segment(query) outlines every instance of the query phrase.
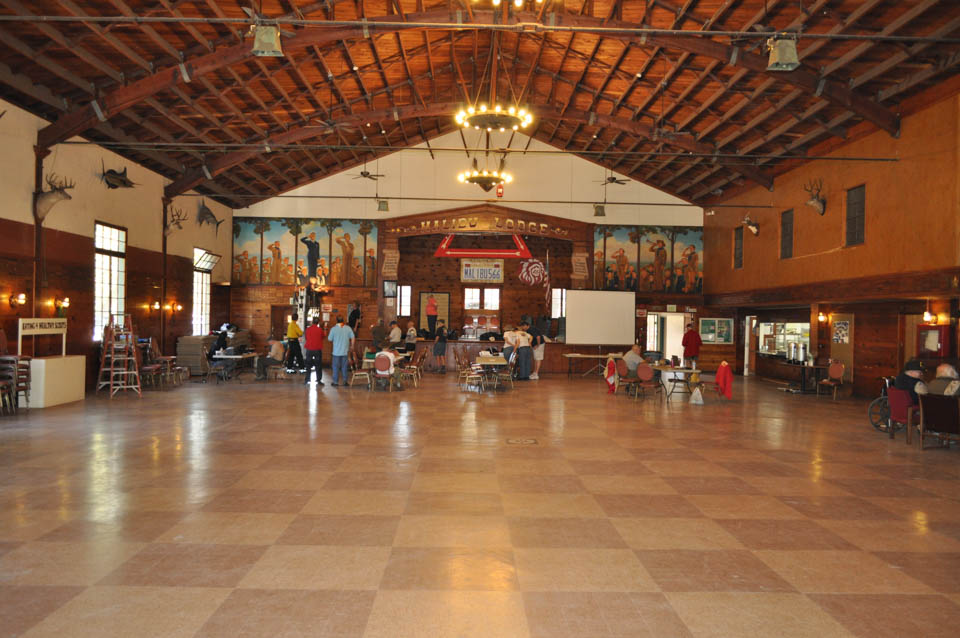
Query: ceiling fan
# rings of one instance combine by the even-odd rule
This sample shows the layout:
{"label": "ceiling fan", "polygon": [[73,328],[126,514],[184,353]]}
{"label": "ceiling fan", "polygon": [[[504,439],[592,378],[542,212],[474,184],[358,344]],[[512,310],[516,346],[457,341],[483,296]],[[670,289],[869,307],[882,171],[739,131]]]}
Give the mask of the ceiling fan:
{"label": "ceiling fan", "polygon": [[386,176],[383,174],[377,174],[369,172],[366,168],[366,163],[364,163],[364,168],[360,172],[360,173],[354,176],[353,179],[358,179],[363,178],[370,179],[376,181],[381,177]]}
{"label": "ceiling fan", "polygon": [[606,176],[604,180],[596,180],[595,183],[612,184],[625,185],[630,181],[627,179],[623,179],[616,177],[611,171],[610,175]]}

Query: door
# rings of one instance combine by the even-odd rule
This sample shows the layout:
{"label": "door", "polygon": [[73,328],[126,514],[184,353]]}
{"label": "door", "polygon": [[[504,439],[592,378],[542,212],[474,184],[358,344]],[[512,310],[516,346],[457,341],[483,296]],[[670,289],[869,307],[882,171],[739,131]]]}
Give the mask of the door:
{"label": "door", "polygon": [[272,305],[271,311],[270,338],[283,340],[286,335],[286,328],[290,320],[291,315],[295,311],[293,306],[287,305]]}

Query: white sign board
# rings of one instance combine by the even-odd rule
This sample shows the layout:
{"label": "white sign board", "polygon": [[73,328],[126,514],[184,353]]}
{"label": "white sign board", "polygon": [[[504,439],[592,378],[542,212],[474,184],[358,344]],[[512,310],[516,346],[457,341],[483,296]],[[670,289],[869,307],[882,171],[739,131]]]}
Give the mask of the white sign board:
{"label": "white sign board", "polygon": [[66,356],[66,342],[67,322],[67,318],[20,318],[18,321],[18,355],[22,355],[22,340],[23,336],[41,335],[53,335],[58,334],[62,336],[62,349],[61,356]]}
{"label": "white sign board", "polygon": [[467,259],[465,258],[460,260],[461,270],[461,282],[466,283],[503,283],[503,277],[504,259]]}

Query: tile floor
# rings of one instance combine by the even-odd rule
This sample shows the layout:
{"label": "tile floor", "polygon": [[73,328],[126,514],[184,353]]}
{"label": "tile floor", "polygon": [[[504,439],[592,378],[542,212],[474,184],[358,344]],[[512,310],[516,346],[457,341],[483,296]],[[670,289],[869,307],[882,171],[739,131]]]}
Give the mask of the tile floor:
{"label": "tile floor", "polygon": [[936,449],[919,452],[874,431],[865,420],[865,401],[784,395],[765,382],[738,379],[734,401],[695,406],[606,396],[602,382],[553,376],[498,394],[459,393],[452,377],[431,376],[420,389],[391,394],[277,383],[209,386],[193,384],[174,390],[34,411],[0,421],[0,636],[245,637],[602,638],[708,636],[861,636],[866,637],[955,636],[960,620],[960,451]]}

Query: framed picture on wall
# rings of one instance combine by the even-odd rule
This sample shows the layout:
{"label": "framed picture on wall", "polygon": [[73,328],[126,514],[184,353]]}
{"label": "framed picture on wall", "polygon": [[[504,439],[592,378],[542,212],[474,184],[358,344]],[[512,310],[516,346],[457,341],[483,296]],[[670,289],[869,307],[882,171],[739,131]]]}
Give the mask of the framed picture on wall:
{"label": "framed picture on wall", "polygon": [[716,319],[716,344],[733,344],[733,319],[721,319]]}
{"label": "framed picture on wall", "polygon": [[700,319],[699,332],[703,343],[716,343],[716,319]]}
{"label": "framed picture on wall", "polygon": [[449,316],[449,304],[450,294],[443,292],[436,292],[428,291],[419,293],[419,321],[418,325],[420,329],[427,330],[433,333],[430,317],[435,316],[437,320],[443,320],[447,328],[450,329]]}
{"label": "framed picture on wall", "polygon": [[385,298],[395,298],[397,295],[397,281],[391,281],[385,280],[383,283],[383,293]]}

